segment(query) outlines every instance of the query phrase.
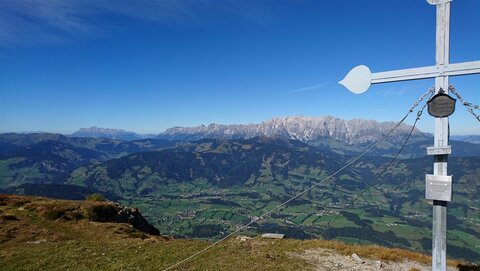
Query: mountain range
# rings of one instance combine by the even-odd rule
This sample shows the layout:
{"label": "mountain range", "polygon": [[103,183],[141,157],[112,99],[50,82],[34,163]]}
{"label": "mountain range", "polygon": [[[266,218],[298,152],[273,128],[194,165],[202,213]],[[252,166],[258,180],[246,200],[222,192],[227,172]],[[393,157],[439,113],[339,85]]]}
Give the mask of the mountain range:
{"label": "mountain range", "polygon": [[70,135],[72,137],[83,137],[102,138],[106,138],[122,140],[129,141],[141,139],[152,138],[156,136],[152,134],[145,134],[145,135],[134,133],[136,132],[127,131],[120,129],[102,128],[95,126],[87,128],[82,128]]}
{"label": "mountain range", "polygon": [[[156,138],[174,140],[187,140],[192,141],[205,138],[226,139],[246,139],[261,136],[273,137],[272,136],[298,140],[312,145],[319,144],[327,138],[349,145],[365,143],[378,140],[381,136],[390,130],[396,123],[394,122],[380,122],[373,120],[356,119],[350,120],[345,120],[330,116],[307,117],[305,116],[288,116],[290,117],[275,118],[265,121],[259,124],[238,124],[226,125],[213,123],[208,125],[201,125],[194,127],[173,127],[157,135],[151,134],[139,134],[132,132],[119,129],[100,128],[95,126],[87,128],[82,128],[70,135],[73,137],[82,137],[105,138],[127,140],[134,140],[150,138]],[[411,131],[411,126],[407,124],[402,124],[394,133],[390,139],[393,143],[397,143],[402,140]],[[472,143],[480,143],[480,135],[471,135],[469,136],[452,136],[452,140],[462,141]],[[424,133],[414,128],[412,136],[413,140],[432,139],[432,134]]]}
{"label": "mountain range", "polygon": [[[309,145],[329,149],[342,154],[359,154],[373,142],[377,142],[395,126],[397,122],[380,122],[373,120],[356,119],[346,120],[330,116],[311,117],[299,116],[276,118],[258,124],[238,125],[222,125],[218,124],[202,125],[195,127],[173,127],[160,134],[157,138],[184,141],[193,141],[206,138],[217,139],[247,139],[257,137],[275,137],[301,141]],[[408,144],[401,157],[416,157],[425,155],[425,148],[433,144],[433,135],[421,131],[407,124],[403,123],[398,127],[375,148],[373,152],[377,155],[394,156],[398,148],[408,139]],[[469,137],[462,137],[457,141],[451,141],[454,151],[454,155],[465,156],[479,155],[480,151],[480,144],[469,144],[477,139],[474,135]]]}
{"label": "mountain range", "polygon": [[[332,117],[314,118],[296,117],[275,119],[256,125],[214,125],[168,130],[156,138],[133,140],[68,136],[44,133],[20,134],[10,133],[0,134],[0,192],[78,199],[92,193],[102,193],[106,198],[139,208],[148,220],[158,228],[162,234],[180,237],[220,238],[240,225],[255,218],[316,183],[321,183],[277,212],[254,224],[244,233],[280,232],[291,238],[307,239],[320,237],[353,243],[374,244],[425,251],[431,250],[431,208],[424,198],[425,174],[431,173],[433,158],[426,156],[425,147],[432,144],[431,136],[414,129],[412,136],[397,159],[392,159],[409,135],[412,126],[402,125],[386,141],[372,149],[367,155],[331,179],[323,179],[347,163],[390,130],[393,124],[359,120],[345,121]],[[480,240],[480,210],[475,206],[480,192],[480,144],[451,140],[454,155],[449,158],[448,172],[454,176],[454,201],[449,204],[449,255],[480,262],[480,248],[476,245]]]}
{"label": "mountain range", "polygon": [[[204,138],[243,139],[251,138],[260,136],[273,137],[281,137],[296,140],[314,145],[319,141],[328,138],[342,142],[347,145],[360,144],[378,140],[395,126],[396,122],[379,122],[372,120],[365,120],[361,119],[347,120],[329,116],[314,117],[295,116],[291,117],[277,118],[265,121],[259,124],[239,125],[229,125],[211,124],[207,126],[202,125],[195,127],[176,127],[168,129],[158,137],[169,139],[196,140]],[[393,133],[389,139],[393,142],[400,140],[411,131],[411,126],[402,123]],[[421,132],[415,128],[412,136],[415,140],[420,139],[426,139],[430,136]]]}

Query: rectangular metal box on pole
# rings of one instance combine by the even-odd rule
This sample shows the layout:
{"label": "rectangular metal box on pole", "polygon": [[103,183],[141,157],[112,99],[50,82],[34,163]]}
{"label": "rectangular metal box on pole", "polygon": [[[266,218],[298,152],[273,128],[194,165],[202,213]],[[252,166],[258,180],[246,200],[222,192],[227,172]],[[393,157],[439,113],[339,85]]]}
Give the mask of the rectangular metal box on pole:
{"label": "rectangular metal box on pole", "polygon": [[426,174],[426,183],[425,198],[429,200],[447,201],[451,201],[452,197],[452,176],[438,175],[434,175]]}
{"label": "rectangular metal box on pole", "polygon": [[456,76],[470,74],[480,74],[480,61],[475,61],[459,63],[449,63],[450,17],[450,0],[426,0],[430,4],[436,6],[436,50],[435,65],[431,66],[372,73],[369,68],[364,65],[355,66],[339,83],[355,94],[363,94],[373,84],[430,78],[435,78],[435,89],[436,97],[444,96],[431,102],[429,112],[435,119],[434,146],[427,148],[427,155],[434,155],[433,175],[426,175],[426,190],[425,194],[427,199],[433,200],[432,225],[432,271],[447,271],[447,211],[448,203],[452,197],[452,177],[447,175],[448,157],[452,152],[451,147],[448,143],[449,139],[449,123],[448,116],[454,112],[454,99],[448,98],[449,82],[449,76]]}

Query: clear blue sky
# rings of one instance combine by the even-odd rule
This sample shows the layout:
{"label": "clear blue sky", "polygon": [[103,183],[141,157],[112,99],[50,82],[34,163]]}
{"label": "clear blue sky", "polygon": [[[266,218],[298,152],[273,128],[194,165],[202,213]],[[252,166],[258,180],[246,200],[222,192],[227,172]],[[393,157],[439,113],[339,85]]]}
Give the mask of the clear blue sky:
{"label": "clear blue sky", "polygon": [[[70,133],[82,127],[96,126],[129,130],[141,133],[159,133],[172,126],[190,126],[213,123],[256,123],[278,116],[301,115],[312,116],[331,115],[346,119],[363,118],[385,121],[400,119],[412,103],[435,83],[430,80],[374,85],[363,95],[352,94],[336,83],[354,66],[365,63],[373,72],[433,65],[435,56],[435,9],[424,0],[330,1],[221,1],[93,1],[4,0],[0,9],[0,132],[39,131]],[[480,0],[454,0],[451,6],[451,62],[480,60]],[[451,119],[451,134],[480,134],[480,124],[457,102],[457,110]],[[450,79],[452,83],[466,100],[480,105],[480,74]],[[433,118],[425,114],[419,124],[421,130],[433,132]]]}

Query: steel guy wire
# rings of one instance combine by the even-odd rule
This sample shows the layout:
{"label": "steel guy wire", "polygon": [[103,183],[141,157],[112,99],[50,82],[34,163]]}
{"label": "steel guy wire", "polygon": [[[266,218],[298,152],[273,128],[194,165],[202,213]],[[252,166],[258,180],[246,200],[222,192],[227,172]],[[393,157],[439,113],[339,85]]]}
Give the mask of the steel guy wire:
{"label": "steel guy wire", "polygon": [[[386,169],[382,172],[380,176],[386,173],[386,172],[393,164],[396,160],[399,154],[401,153],[408,142],[413,133],[417,123],[419,121],[424,110],[427,105],[427,103],[425,103],[422,107],[417,113],[417,116],[408,135],[406,139],[399,150],[398,151],[391,162],[387,165]],[[431,92],[429,99],[434,95],[434,88],[428,91]]]}
{"label": "steel guy wire", "polygon": [[276,206],[270,210],[257,217],[254,218],[249,222],[243,225],[234,231],[217,241],[200,250],[189,256],[171,265],[164,269],[164,271],[170,270],[192,259],[208,250],[222,242],[256,222],[262,219],[266,216],[283,207],[292,201],[296,199],[326,181],[330,179],[363,157],[369,152],[376,146],[382,142],[395,130],[401,125],[413,110],[427,95],[434,90],[430,89],[424,94],[415,102],[406,114],[401,120],[397,122],[395,126],[385,134],[384,134],[382,138],[377,141],[373,143],[362,153],[328,176],[318,182],[315,183],[308,188],[303,190],[284,202]]}
{"label": "steel guy wire", "polygon": [[480,115],[478,115],[473,111],[474,109],[479,110],[480,108],[480,106],[478,105],[473,104],[469,102],[466,102],[460,95],[453,86],[449,85],[449,90],[456,95],[456,96],[462,103],[473,116],[480,122]]}
{"label": "steel guy wire", "polygon": [[[394,164],[397,160],[399,154],[401,153],[408,142],[415,129],[416,125],[420,119],[426,106],[428,106],[426,102],[422,107],[417,113],[417,115],[413,125],[408,135],[402,145],[388,165],[378,174],[375,174],[379,177],[382,177]],[[351,206],[352,205],[366,192],[370,190],[370,188],[375,188],[375,186],[370,185],[366,183],[364,183],[368,186],[364,189],[358,194],[349,202],[344,204],[343,208],[339,209],[341,210],[345,210],[347,206]],[[327,224],[330,228],[330,225],[334,223],[338,218],[340,214],[336,214],[335,218],[331,221],[330,220]],[[432,88],[426,93],[431,93],[429,100],[434,94],[434,88]],[[378,209],[378,205],[375,204],[377,207]],[[424,94],[423,99],[425,96]]]}
{"label": "steel guy wire", "polygon": [[[435,87],[431,87],[428,91],[423,94],[410,108],[408,112],[397,124],[392,130],[387,133],[389,134],[399,126],[413,111],[424,99],[429,93],[430,95],[429,100],[435,93]],[[417,117],[411,130],[406,140],[401,147],[394,157],[393,160],[387,167],[387,169],[382,172],[381,174],[382,176],[389,167],[390,167],[392,162],[396,159],[405,146],[412,134],[416,125],[416,124],[420,118],[426,105],[426,103],[418,113],[417,111]],[[375,143],[374,146],[379,143],[385,138],[382,138],[382,139]],[[311,178],[318,181],[323,181],[317,178]]]}
{"label": "steel guy wire", "polygon": [[[417,116],[411,129],[406,139],[399,150],[396,154],[392,160],[384,169],[378,176],[380,177],[384,175],[391,167],[396,160],[398,156],[402,151],[410,138],[416,126],[416,125],[420,118],[427,104],[425,103],[421,109],[421,110],[417,112]],[[411,107],[409,110],[409,113],[413,112],[413,111],[424,98],[430,93],[429,100],[435,93],[435,87],[431,87],[428,91],[421,96]],[[346,206],[354,203],[361,196],[366,192],[369,191],[370,195],[372,196],[369,190],[370,188],[374,188],[378,190],[376,187],[372,186],[367,183],[364,184],[367,186],[363,191],[360,192],[358,196],[353,199],[352,202],[345,204],[341,210],[345,209]],[[402,119],[402,123],[403,122],[409,114],[408,114]],[[336,218],[331,222],[335,222]],[[327,224],[330,225],[331,221]],[[379,191],[383,192],[382,190]]]}

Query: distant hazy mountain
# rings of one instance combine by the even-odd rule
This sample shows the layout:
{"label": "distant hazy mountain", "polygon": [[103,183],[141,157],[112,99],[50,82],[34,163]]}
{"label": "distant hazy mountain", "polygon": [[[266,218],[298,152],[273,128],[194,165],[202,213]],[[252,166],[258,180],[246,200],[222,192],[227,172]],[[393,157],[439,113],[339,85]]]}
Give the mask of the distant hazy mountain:
{"label": "distant hazy mountain", "polygon": [[[207,126],[203,125],[195,127],[176,127],[168,129],[163,133],[158,136],[161,138],[183,140],[196,140],[204,138],[243,139],[264,136],[270,137],[274,136],[297,140],[314,145],[319,141],[325,141],[325,139],[332,139],[348,145],[360,144],[379,140],[385,134],[393,128],[396,122],[378,122],[374,120],[365,120],[361,119],[345,120],[330,116],[311,117],[299,116],[291,116],[293,117],[276,118],[265,121],[259,124],[237,125],[229,125],[211,124]],[[403,140],[411,130],[411,126],[403,123],[388,139],[391,143],[396,143]],[[431,138],[431,137],[415,128],[412,138],[414,140]]]}
{"label": "distant hazy mountain", "polygon": [[147,139],[132,141],[126,141],[102,138],[87,138],[69,137],[58,134],[40,133],[42,134],[27,134],[8,133],[4,134],[0,134],[0,187],[4,188],[12,186],[16,186],[28,183],[42,183],[61,182],[64,177],[72,170],[87,163],[121,157],[132,153],[157,150],[173,146],[175,142],[157,139]]}
{"label": "distant hazy mountain", "polygon": [[152,138],[156,135],[142,135],[134,132],[128,131],[121,129],[102,128],[94,126],[87,128],[82,128],[70,135],[72,137],[83,137],[102,138],[106,138],[124,140],[128,141],[141,139]]}
{"label": "distant hazy mountain", "polygon": [[168,140],[154,139],[144,139],[131,141],[127,141],[115,139],[86,137],[75,137],[60,135],[62,134],[44,133],[22,134],[16,133],[5,133],[0,135],[0,155],[9,153],[15,151],[21,147],[30,147],[38,143],[53,142],[68,144],[74,147],[87,149],[95,151],[101,154],[102,160],[121,156],[137,152],[156,150],[167,147],[172,146],[176,143]]}

